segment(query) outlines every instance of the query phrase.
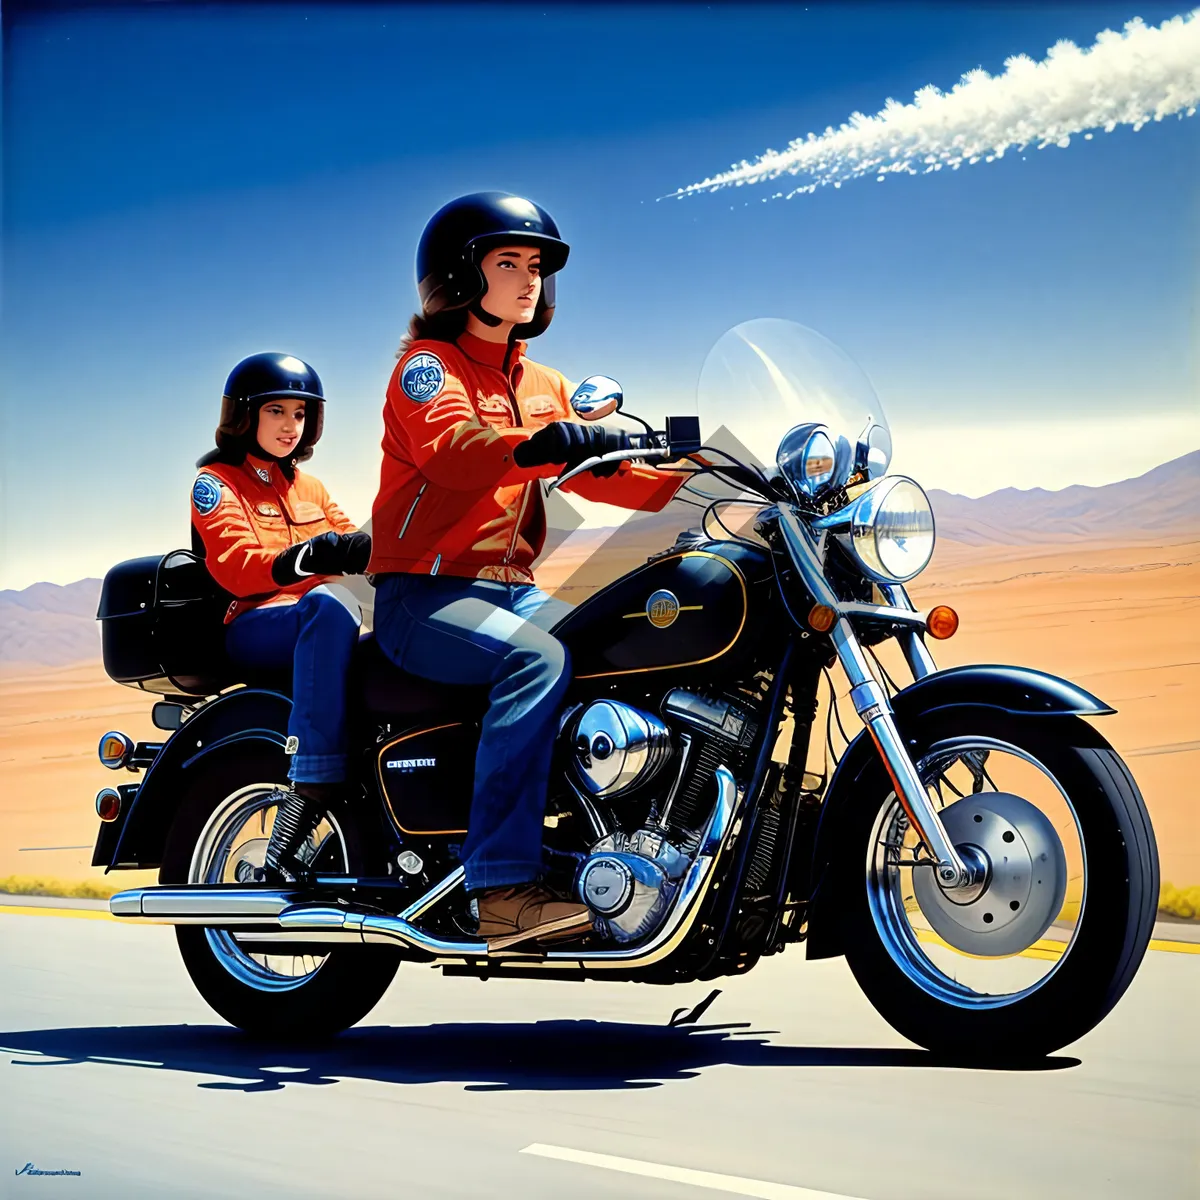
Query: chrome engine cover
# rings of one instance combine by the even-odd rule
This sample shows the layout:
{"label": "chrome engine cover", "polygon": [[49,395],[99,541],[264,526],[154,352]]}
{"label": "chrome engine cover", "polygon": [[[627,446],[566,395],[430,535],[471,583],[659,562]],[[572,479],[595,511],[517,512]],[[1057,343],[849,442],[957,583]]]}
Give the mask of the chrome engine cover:
{"label": "chrome engine cover", "polygon": [[596,916],[595,929],[619,942],[633,942],[652,933],[666,916],[688,863],[687,857],[653,830],[641,830],[631,834],[613,833],[596,844],[580,869],[576,883],[577,894]]}
{"label": "chrome engine cover", "polygon": [[588,705],[577,720],[574,735],[575,756],[573,766],[580,783],[591,795],[607,799],[618,796],[654,777],[671,756],[670,735],[665,725],[655,716],[618,701],[600,700]]}

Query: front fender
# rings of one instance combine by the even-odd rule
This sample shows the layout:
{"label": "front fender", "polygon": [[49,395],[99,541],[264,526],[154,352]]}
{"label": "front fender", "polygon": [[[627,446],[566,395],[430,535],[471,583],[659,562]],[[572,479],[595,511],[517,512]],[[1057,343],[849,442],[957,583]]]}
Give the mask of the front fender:
{"label": "front fender", "polygon": [[967,665],[936,672],[917,681],[896,694],[891,700],[898,719],[908,712],[927,712],[948,707],[984,707],[997,708],[1016,715],[1069,715],[1090,716],[1111,715],[1115,710],[1090,693],[1067,680],[1029,668],[998,665]]}
{"label": "front fender", "polygon": [[106,872],[115,868],[148,868],[160,866],[166,839],[190,772],[209,756],[241,742],[267,743],[283,752],[292,702],[280,693],[242,687],[223,695],[203,707],[170,737],[144,776],[131,805],[120,820],[120,831],[106,839],[112,853],[102,856],[98,845],[96,866],[105,866]]}
{"label": "front fender", "polygon": [[[1028,718],[1111,715],[1115,710],[1093,695],[1067,680],[1028,668],[996,665],[971,665],[947,669],[925,677],[894,695],[891,703],[901,735],[932,713],[951,708],[989,708]],[[840,759],[824,800],[814,843],[810,878],[813,884],[808,921],[807,958],[824,958],[843,954],[834,885],[827,872],[855,797],[855,784],[879,753],[865,730],[856,736]]]}

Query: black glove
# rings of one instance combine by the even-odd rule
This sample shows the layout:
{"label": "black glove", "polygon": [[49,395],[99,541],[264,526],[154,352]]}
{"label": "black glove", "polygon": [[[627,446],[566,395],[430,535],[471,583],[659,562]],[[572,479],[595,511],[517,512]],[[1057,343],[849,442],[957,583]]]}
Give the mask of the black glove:
{"label": "black glove", "polygon": [[[598,424],[587,424],[556,420],[536,431],[531,437],[514,448],[513,457],[516,464],[525,468],[549,464],[564,463],[564,471],[572,469],[589,458],[615,451],[626,451],[632,448],[628,433],[610,429]],[[597,474],[612,475],[619,467],[619,461],[595,468]]]}
{"label": "black glove", "polygon": [[350,534],[339,534],[331,531],[293,546],[277,555],[272,565],[272,577],[279,586],[287,586],[314,575],[361,574],[369,561],[371,546],[370,535],[360,531]]}
{"label": "black glove", "polygon": [[342,574],[359,575],[365,572],[371,556],[372,543],[370,534],[360,531],[340,535],[340,543],[344,548],[344,560]]}

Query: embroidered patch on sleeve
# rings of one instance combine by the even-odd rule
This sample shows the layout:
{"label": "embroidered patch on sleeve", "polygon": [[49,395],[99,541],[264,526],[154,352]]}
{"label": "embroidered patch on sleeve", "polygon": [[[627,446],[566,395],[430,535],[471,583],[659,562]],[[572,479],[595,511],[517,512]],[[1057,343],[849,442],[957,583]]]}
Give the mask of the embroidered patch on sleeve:
{"label": "embroidered patch on sleeve", "polygon": [[210,514],[218,505],[221,499],[222,489],[220,481],[209,474],[205,473],[198,476],[194,483],[192,491],[192,502],[197,512],[203,516]]}
{"label": "embroidered patch on sleeve", "polygon": [[432,353],[422,351],[412,356],[405,365],[401,373],[400,383],[403,391],[407,397],[416,403],[422,404],[432,399],[441,391],[445,381],[445,368],[438,356]]}

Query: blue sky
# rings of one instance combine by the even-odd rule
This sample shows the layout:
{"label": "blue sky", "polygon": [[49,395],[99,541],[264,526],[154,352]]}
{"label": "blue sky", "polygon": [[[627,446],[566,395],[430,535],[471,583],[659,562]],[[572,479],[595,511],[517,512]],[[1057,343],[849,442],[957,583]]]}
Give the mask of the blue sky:
{"label": "blue sky", "polygon": [[4,18],[3,505],[0,588],[100,574],[112,560],[186,544],[191,464],[210,445],[224,375],[243,354],[287,350],[315,364],[329,395],[325,437],[311,466],[356,520],[366,520],[378,480],[381,393],[415,297],[412,256],[425,219],[454,194],[490,187],[531,195],[553,213],[573,247],[553,328],[532,350],[575,380],[599,371],[622,379],[630,408],[651,415],[688,406],[705,352],[727,327],[756,316],[784,316],[817,328],[851,352],[872,376],[897,435],[897,464],[931,485],[977,494],[995,487],[1100,483],[1135,473],[1200,445],[1195,355],[1200,121],[1167,121],[938,176],[860,182],[763,204],[766,187],[655,202],[672,189],[933,83],[947,89],[975,65],[996,72],[1017,51],[1039,58],[1063,36],[1084,45],[1137,14],[1155,24],[1178,9],[1134,4],[1030,7],[701,5],[591,7],[169,6]]}

